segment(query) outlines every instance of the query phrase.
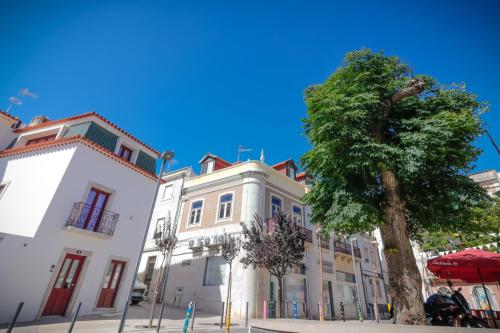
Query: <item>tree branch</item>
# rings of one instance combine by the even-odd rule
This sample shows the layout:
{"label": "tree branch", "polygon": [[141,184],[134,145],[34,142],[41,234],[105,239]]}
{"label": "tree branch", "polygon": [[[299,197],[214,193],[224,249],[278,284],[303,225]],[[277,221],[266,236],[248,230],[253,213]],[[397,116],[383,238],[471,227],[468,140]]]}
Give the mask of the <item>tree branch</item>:
{"label": "tree branch", "polygon": [[394,104],[407,97],[414,96],[420,93],[424,90],[425,86],[425,82],[423,79],[414,77],[416,78],[412,78],[407,82],[406,87],[398,91],[393,95],[389,98],[382,101],[380,105],[380,108],[386,117],[390,109]]}

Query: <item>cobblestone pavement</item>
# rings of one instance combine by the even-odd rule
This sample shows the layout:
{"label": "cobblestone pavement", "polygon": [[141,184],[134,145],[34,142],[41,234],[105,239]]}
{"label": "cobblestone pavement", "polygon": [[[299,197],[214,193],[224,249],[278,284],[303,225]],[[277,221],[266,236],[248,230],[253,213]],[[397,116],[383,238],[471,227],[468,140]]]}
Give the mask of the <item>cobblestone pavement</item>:
{"label": "cobblestone pavement", "polygon": [[[72,333],[85,333],[89,332],[110,333],[116,333],[118,328],[121,313],[115,313],[103,315],[95,315],[78,318]],[[13,333],[67,333],[70,323],[70,318],[60,317],[53,317],[51,318],[44,318],[40,321],[24,323],[20,323],[15,326]],[[155,332],[156,328],[147,328],[150,308],[150,303],[144,302],[134,306],[130,306],[124,331],[137,333],[148,332]],[[185,309],[177,307],[166,306],[160,332],[182,332],[185,315]],[[194,326],[194,331],[198,333],[209,332],[224,332],[219,328],[220,322],[220,315],[213,314],[196,311]],[[231,331],[235,333],[248,332],[244,325],[244,321],[235,318]],[[1,333],[7,332],[4,324],[0,329]],[[156,318],[158,317],[159,307],[156,312]],[[153,324],[156,325],[156,319]]]}

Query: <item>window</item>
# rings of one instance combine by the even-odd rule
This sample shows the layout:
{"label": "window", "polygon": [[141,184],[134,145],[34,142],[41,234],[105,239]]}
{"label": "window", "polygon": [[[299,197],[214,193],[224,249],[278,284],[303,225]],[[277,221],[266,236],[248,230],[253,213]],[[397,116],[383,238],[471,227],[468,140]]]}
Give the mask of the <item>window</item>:
{"label": "window", "polygon": [[122,277],[124,268],[126,263],[122,261],[112,260],[108,268],[106,273],[104,282],[99,298],[97,305],[98,308],[110,308],[114,306],[117,293]]}
{"label": "window", "polygon": [[191,212],[189,221],[189,225],[199,224],[201,220],[201,217],[203,205],[203,201],[201,200],[196,200],[198,201],[194,201],[191,206]]}
{"label": "window", "polygon": [[227,193],[229,194],[224,194],[219,197],[219,204],[218,219],[227,219],[231,217],[232,204],[233,198],[233,194],[231,193]]}
{"label": "window", "polygon": [[339,271],[336,272],[336,277],[338,281],[354,283],[356,282],[355,275],[350,273]]}
{"label": "window", "polygon": [[302,226],[303,224],[302,212],[302,208],[301,207],[297,205],[293,205],[292,214],[292,219],[295,224]]}
{"label": "window", "polygon": [[364,260],[367,264],[368,263],[370,262],[368,249],[367,248],[363,248],[364,256]]}
{"label": "window", "polygon": [[342,300],[344,304],[353,304],[357,302],[357,299],[356,286],[350,285],[338,284],[337,287],[337,294],[341,301]]}
{"label": "window", "polygon": [[54,140],[56,138],[56,134],[52,134],[54,135],[50,135],[33,139],[27,141],[26,146],[36,144],[42,142]]}
{"label": "window", "polygon": [[166,218],[160,218],[158,219],[157,220],[155,230],[153,237],[153,239],[158,239],[162,237],[164,231],[168,230],[170,228],[170,224],[164,225],[168,222],[166,222]]}
{"label": "window", "polygon": [[201,174],[208,174],[212,172],[213,172],[214,168],[214,161],[212,160],[206,160],[202,165]]}
{"label": "window", "polygon": [[167,185],[169,186],[165,186],[163,192],[162,196],[162,200],[167,200],[172,199],[173,195],[173,185]]}
{"label": "window", "polygon": [[271,198],[271,217],[274,217],[278,211],[282,210],[282,200],[278,197],[273,195]]}
{"label": "window", "polygon": [[132,154],[132,150],[128,148],[123,145],[121,145],[119,149],[118,156],[127,161],[131,161],[130,160]]}
{"label": "window", "polygon": [[91,188],[89,192],[86,200],[82,207],[81,213],[78,220],[77,227],[93,231],[98,231],[101,220],[104,214],[105,209],[110,196],[110,193],[105,192],[95,188]]}
{"label": "window", "polygon": [[290,165],[288,165],[287,168],[287,176],[292,179],[295,179],[295,175],[296,176],[294,167]]}
{"label": "window", "polygon": [[224,284],[225,273],[226,263],[222,256],[216,256],[214,257],[208,257],[207,259],[205,275],[204,284],[206,286],[215,286]]}

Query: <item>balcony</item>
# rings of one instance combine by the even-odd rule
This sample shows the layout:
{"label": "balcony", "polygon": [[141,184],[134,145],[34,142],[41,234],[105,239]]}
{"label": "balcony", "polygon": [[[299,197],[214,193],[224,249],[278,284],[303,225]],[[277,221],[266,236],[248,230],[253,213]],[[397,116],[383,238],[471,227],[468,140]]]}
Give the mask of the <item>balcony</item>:
{"label": "balcony", "polygon": [[320,245],[321,243],[321,247],[326,249],[330,249],[330,238],[324,239],[322,236],[321,240]]}
{"label": "balcony", "polygon": [[66,229],[75,229],[97,234],[95,235],[103,235],[105,239],[113,235],[117,223],[119,218],[119,214],[100,208],[93,207],[87,203],[79,202],[74,204],[70,215],[65,225]]}
{"label": "balcony", "polygon": [[[268,234],[271,233],[275,230],[276,224],[276,220],[273,218],[268,218],[264,224],[264,232]],[[313,243],[313,234],[312,230],[299,226],[300,230],[301,228],[305,235],[305,240],[306,242]]]}
{"label": "balcony", "polygon": [[[343,253],[347,255],[352,255],[351,249],[351,245],[348,243],[341,241],[336,240],[335,242],[334,240],[334,251],[336,252]],[[359,248],[355,246],[354,247],[354,256],[358,258],[361,258],[361,253]]]}

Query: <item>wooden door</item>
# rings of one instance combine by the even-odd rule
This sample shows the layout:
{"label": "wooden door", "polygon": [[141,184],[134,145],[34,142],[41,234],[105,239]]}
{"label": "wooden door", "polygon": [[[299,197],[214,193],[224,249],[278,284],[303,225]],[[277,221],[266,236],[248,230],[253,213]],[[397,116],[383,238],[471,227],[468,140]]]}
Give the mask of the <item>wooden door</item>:
{"label": "wooden door", "polygon": [[89,193],[85,203],[86,205],[86,214],[84,219],[83,228],[84,229],[95,231],[97,230],[104,210],[110,194],[100,190],[92,188]]}
{"label": "wooden door", "polygon": [[114,306],[114,304],[119,286],[121,281],[125,265],[125,262],[116,260],[112,260],[108,268],[103,286],[101,290],[98,302],[97,307],[106,308],[110,308]]}
{"label": "wooden door", "polygon": [[62,317],[65,313],[68,305],[70,301],[79,277],[85,258],[86,257],[73,254],[66,254],[65,258],[52,289],[42,314],[42,316],[58,315]]}

